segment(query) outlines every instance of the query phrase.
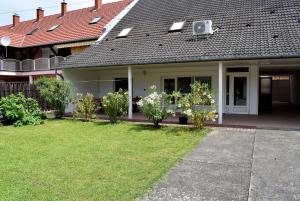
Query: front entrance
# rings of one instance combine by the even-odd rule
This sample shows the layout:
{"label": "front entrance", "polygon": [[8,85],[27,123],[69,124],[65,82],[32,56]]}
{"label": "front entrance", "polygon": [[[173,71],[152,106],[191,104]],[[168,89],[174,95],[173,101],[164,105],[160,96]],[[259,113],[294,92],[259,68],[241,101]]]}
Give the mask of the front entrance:
{"label": "front entrance", "polygon": [[248,75],[244,74],[232,74],[228,73],[226,77],[226,100],[225,113],[236,114],[248,114],[249,112],[249,79]]}

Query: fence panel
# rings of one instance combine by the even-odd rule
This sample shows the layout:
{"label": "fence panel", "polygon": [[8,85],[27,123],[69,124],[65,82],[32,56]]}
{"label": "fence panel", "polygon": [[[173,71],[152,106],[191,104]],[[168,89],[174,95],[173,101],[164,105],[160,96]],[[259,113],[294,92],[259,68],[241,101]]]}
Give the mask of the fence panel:
{"label": "fence panel", "polygon": [[29,83],[25,82],[6,82],[4,83],[0,82],[0,98],[8,96],[12,94],[24,93],[25,97],[28,97],[36,99],[39,103],[39,104],[43,111],[44,110],[49,110],[54,109],[49,105],[48,105],[44,99],[40,96],[39,91],[33,86],[35,85],[30,85]]}

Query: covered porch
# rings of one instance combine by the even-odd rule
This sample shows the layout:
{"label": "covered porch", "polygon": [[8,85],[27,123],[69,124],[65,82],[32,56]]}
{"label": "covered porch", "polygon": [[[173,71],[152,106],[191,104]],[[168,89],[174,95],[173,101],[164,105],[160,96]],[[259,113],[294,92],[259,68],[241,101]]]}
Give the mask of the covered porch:
{"label": "covered porch", "polygon": [[[96,98],[101,98],[109,92],[117,91],[121,88],[129,92],[129,102],[128,120],[137,121],[145,121],[145,118],[140,114],[133,112],[133,106],[134,100],[138,97],[143,97],[147,95],[147,89],[151,86],[155,84],[160,91],[174,91],[189,92],[189,85],[195,81],[205,82],[209,84],[214,95],[217,105],[219,118],[216,123],[220,125],[231,126],[243,126],[273,128],[300,129],[298,125],[300,113],[294,106],[292,110],[283,109],[285,113],[273,107],[273,110],[262,110],[260,106],[262,101],[260,77],[264,69],[268,68],[277,71],[272,67],[280,65],[284,67],[293,65],[296,69],[300,63],[299,59],[283,59],[279,60],[256,60],[212,62],[200,62],[186,63],[142,65],[84,68],[64,69],[63,74],[66,79],[71,81],[77,93],[93,93]],[[178,122],[178,118],[171,118],[166,121],[173,123]],[[300,95],[295,90],[294,94]],[[279,127],[280,123],[285,125]],[[71,112],[71,106],[68,111]]]}

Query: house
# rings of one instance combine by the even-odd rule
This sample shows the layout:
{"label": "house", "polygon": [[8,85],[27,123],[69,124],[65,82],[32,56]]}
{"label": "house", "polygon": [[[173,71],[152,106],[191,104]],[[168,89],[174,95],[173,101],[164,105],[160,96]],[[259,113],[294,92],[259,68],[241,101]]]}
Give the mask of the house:
{"label": "house", "polygon": [[131,0],[125,0],[104,4],[103,5],[102,0],[94,0],[94,6],[71,11],[68,11],[68,5],[64,0],[61,4],[61,12],[50,16],[44,16],[44,11],[41,7],[36,10],[36,18],[28,21],[21,21],[20,16],[16,14],[12,16],[13,24],[0,27],[0,38],[6,36],[10,37],[11,42],[7,49],[7,54],[5,47],[0,46],[0,82],[31,82],[39,76],[55,76],[56,72],[53,67],[70,55],[76,55],[95,42],[103,32],[107,24],[111,21],[125,8],[130,4]]}
{"label": "house", "polygon": [[[218,106],[219,119],[218,123],[223,124],[223,114],[235,114],[252,115],[258,115],[265,109],[280,107],[286,104],[295,111],[300,102],[300,2],[296,0],[279,1],[275,0],[238,0],[234,1],[214,0],[209,1],[201,0],[139,0],[136,4],[105,37],[78,55],[72,56],[59,66],[66,78],[71,81],[79,93],[91,92],[98,97],[104,96],[107,92],[117,90],[121,88],[129,90],[130,102],[134,96],[145,96],[147,87],[155,85],[162,91],[179,90],[183,92],[189,92],[191,82],[198,81],[209,84],[215,95]],[[129,118],[132,118],[132,107],[129,103]]]}

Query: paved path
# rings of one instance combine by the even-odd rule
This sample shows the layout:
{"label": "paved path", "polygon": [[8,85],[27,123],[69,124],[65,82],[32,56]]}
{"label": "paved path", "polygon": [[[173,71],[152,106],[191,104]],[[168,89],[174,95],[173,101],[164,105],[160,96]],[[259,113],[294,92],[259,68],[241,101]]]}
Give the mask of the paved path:
{"label": "paved path", "polygon": [[164,181],[158,184],[150,194],[142,200],[147,201],[224,201],[231,200],[254,201],[288,201],[293,200],[300,201],[300,132],[292,131],[249,130],[226,129],[222,128],[216,130],[203,140],[200,145],[177,166],[172,170]]}

